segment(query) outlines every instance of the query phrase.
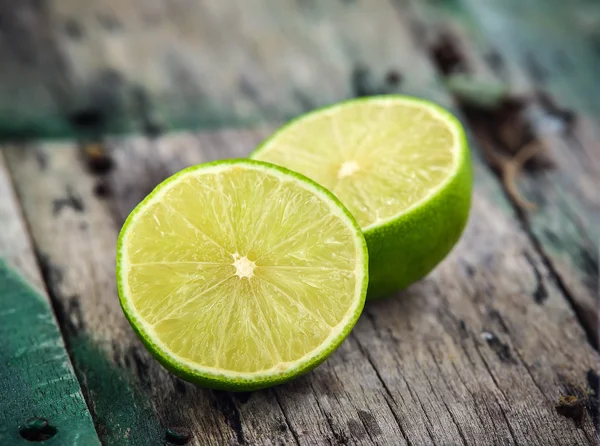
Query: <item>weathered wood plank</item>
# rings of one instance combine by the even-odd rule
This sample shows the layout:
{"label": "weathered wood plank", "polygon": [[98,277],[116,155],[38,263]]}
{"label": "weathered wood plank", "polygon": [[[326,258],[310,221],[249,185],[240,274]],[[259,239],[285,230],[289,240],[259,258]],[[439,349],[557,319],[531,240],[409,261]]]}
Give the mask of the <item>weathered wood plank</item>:
{"label": "weathered wood plank", "polygon": [[[300,378],[299,382],[276,388],[273,392],[297,441],[304,444],[325,444],[329,442],[340,443],[347,441],[358,444],[405,444],[401,428],[387,404],[386,391],[373,368],[364,358],[354,342],[348,340],[330,361],[317,370],[313,379]],[[220,131],[212,134],[200,135],[182,134],[159,139],[156,146],[157,154],[170,175],[185,166],[225,157],[243,157],[274,129],[263,128],[258,130],[235,131]],[[139,160],[146,159],[147,147],[141,147],[142,151],[135,154]],[[124,207],[123,219],[127,215],[133,202]]]}
{"label": "weathered wood plank", "polygon": [[[99,426],[99,434],[108,443],[154,444],[162,442],[167,428],[184,425],[192,431],[194,444],[297,442],[301,444],[351,443],[382,444],[595,444],[598,439],[594,426],[595,412],[582,410],[581,427],[555,410],[559,396],[583,396],[578,386],[593,388],[589,402],[597,401],[596,374],[600,367],[598,355],[588,344],[559,285],[489,172],[476,155],[476,193],[472,218],[463,243],[435,273],[394,300],[369,304],[353,335],[332,358],[309,375],[276,389],[241,396],[201,390],[170,377],[141,347],[122,316],[114,288],[114,246],[118,229],[128,211],[158,182],[177,169],[199,161],[247,154],[262,133],[230,130],[196,135],[190,134],[113,142],[116,168],[106,176],[91,176],[74,146],[28,147],[27,151],[7,150],[10,163],[37,248],[46,255],[46,278],[56,301],[63,303],[60,313],[76,368]],[[358,2],[342,14],[334,3],[302,9],[276,43],[268,46],[276,27],[271,20],[301,7],[294,4],[249,3],[249,24],[272,33],[256,44],[262,62],[247,75],[258,82],[260,93],[245,97],[261,119],[280,120],[287,110],[309,108],[345,87],[344,96],[386,91],[392,80],[393,91],[410,92],[449,104],[427,59],[413,47],[406,18],[395,14],[387,2]],[[286,67],[305,67],[310,73],[301,98],[276,90],[282,104],[269,103],[262,95],[288,75],[266,77],[278,59]],[[211,91],[224,92],[231,77],[215,63],[204,66],[202,79],[210,79]],[[208,9],[232,28],[244,14],[217,2]],[[263,23],[255,20],[268,4],[274,8]],[[296,47],[290,39],[297,34],[312,45]],[[228,37],[218,30],[226,45],[246,43]],[[349,63],[337,64],[346,50]],[[385,26],[387,39],[377,38]],[[191,11],[184,8],[177,13],[184,16]],[[52,271],[63,271],[60,281]]]}
{"label": "weathered wood plank", "polygon": [[[510,109],[501,100],[493,110],[476,109],[459,91],[455,92],[468,117],[478,139],[490,149],[506,157],[536,139],[553,165],[545,168],[525,168],[517,183],[524,196],[536,205],[535,210],[513,199],[523,225],[530,235],[572,304],[592,343],[598,346],[598,258],[600,238],[600,199],[598,193],[598,179],[600,175],[600,112],[595,105],[600,103],[600,92],[590,84],[600,73],[600,64],[591,52],[590,42],[567,11],[571,5],[544,2],[544,15],[538,15],[542,4],[517,2],[486,2],[483,8],[481,3],[462,0],[448,8],[412,1],[412,16],[427,34],[421,41],[423,51],[433,50],[434,55],[441,46],[454,55],[454,60],[443,68],[449,77],[463,76],[471,82],[483,85],[503,85],[509,93],[523,102]],[[531,67],[532,63],[544,72],[543,79]]]}
{"label": "weathered wood plank", "polygon": [[[167,374],[142,348],[122,316],[112,282],[114,242],[118,226],[135,202],[163,177],[186,165],[223,156],[238,156],[251,150],[262,133],[232,131],[201,135],[174,135],[151,141],[136,138],[114,146],[115,170],[106,177],[90,177],[75,147],[50,147],[6,152],[16,178],[38,178],[38,182],[16,181],[38,247],[64,276],[60,283],[50,278],[56,299],[68,302],[67,295],[80,294],[78,312],[65,305],[64,319],[77,320],[78,333],[101,346],[102,356],[151,409],[146,412],[132,405],[126,415],[106,403],[114,398],[114,390],[99,388],[86,391],[97,417],[120,425],[132,444],[155,444],[168,426],[183,425],[191,430],[196,444],[225,442],[259,444],[281,441],[305,444],[348,443],[359,444],[494,444],[594,444],[597,439],[590,414],[583,412],[580,428],[557,413],[553,405],[576,385],[586,386],[586,374],[600,369],[599,355],[585,342],[585,336],[557,285],[515,217],[495,181],[480,162],[476,168],[477,185],[473,213],[466,237],[456,251],[431,277],[395,299],[369,304],[353,335],[331,359],[309,375],[285,386],[240,396],[198,389]],[[70,186],[76,189],[83,211],[66,207],[53,216],[53,201],[63,199]],[[75,349],[72,353],[82,383],[92,369]],[[99,432],[107,443],[119,441],[111,424]],[[111,194],[93,195],[99,180],[110,186]],[[533,298],[541,288],[547,296],[545,305],[538,305]],[[41,154],[47,159],[44,171],[36,160]],[[127,429],[133,421],[138,422],[136,429]],[[157,416],[147,418],[153,409]]]}
{"label": "weathered wood plank", "polygon": [[74,373],[37,267],[24,222],[11,185],[9,176],[0,152],[0,257],[0,337],[2,341],[0,349],[0,443],[10,445],[27,444],[31,441],[48,440],[46,444],[99,445],[93,423]]}
{"label": "weathered wood plank", "polygon": [[[121,145],[115,152],[117,181],[110,183],[112,193],[118,200],[93,194],[98,182],[109,179],[90,177],[75,146],[52,146],[43,151],[32,147],[25,151],[7,150],[16,177],[35,175],[42,183],[28,185],[23,183],[19,186],[28,215],[49,216],[33,230],[39,249],[45,254],[48,267],[63,272],[61,281],[47,275],[54,298],[63,303],[61,312],[77,373],[83,383],[102,438],[107,443],[160,444],[168,427],[187,426],[194,434],[194,444],[246,443],[251,444],[292,443],[296,440],[304,444],[321,444],[336,440],[336,435],[351,439],[356,436],[348,426],[360,426],[359,410],[373,412],[381,424],[379,429],[393,439],[399,435],[399,429],[384,398],[381,384],[362,389],[374,403],[369,404],[358,393],[353,396],[357,410],[348,405],[346,419],[334,412],[328,415],[341,423],[333,432],[313,392],[295,383],[284,390],[258,392],[245,396],[202,390],[174,378],[154,361],[134,336],[120,309],[114,287],[114,249],[118,227],[129,210],[118,211],[118,202],[147,191],[146,186],[169,172],[175,165],[159,167],[151,164],[160,156],[157,144],[146,144],[140,138]],[[341,376],[346,381],[361,382],[376,379],[371,369],[371,375],[353,370]],[[57,211],[53,203],[72,201],[73,197],[81,206],[66,206]],[[299,406],[303,411],[283,412],[280,405]],[[45,156],[47,166],[42,171],[35,157]],[[329,386],[327,379],[321,379],[320,388]],[[358,443],[372,444],[367,437]],[[136,168],[145,159],[148,165]],[[319,373],[324,374],[328,368],[322,368]]]}
{"label": "weathered wood plank", "polygon": [[[137,0],[25,1],[0,5],[0,54],[4,62],[0,85],[0,135],[52,135],[101,130],[119,131],[181,127],[205,127],[247,125],[265,118],[278,120],[356,94],[397,91],[401,80],[391,62],[398,57],[388,0],[318,2],[251,0],[236,9],[223,2],[178,0],[167,4]],[[556,0],[549,3],[495,2],[470,2],[495,20],[499,17],[502,27],[483,18],[486,30],[501,34],[500,41],[523,53],[518,41],[505,36],[526,33],[534,39],[518,61],[542,78],[548,72],[544,64],[561,64],[574,73],[569,82],[551,77],[549,82],[567,93],[575,87],[577,93],[564,104],[576,101],[598,112],[597,101],[587,93],[593,91],[598,73],[598,26],[600,14],[595,3],[585,0],[566,3]],[[589,61],[585,71],[571,63],[571,57]],[[463,2],[443,2],[448,9],[459,8]],[[210,75],[217,65],[222,74],[218,80]],[[377,48],[365,43],[374,39],[381,41]],[[323,61],[323,47],[328,55]]]}

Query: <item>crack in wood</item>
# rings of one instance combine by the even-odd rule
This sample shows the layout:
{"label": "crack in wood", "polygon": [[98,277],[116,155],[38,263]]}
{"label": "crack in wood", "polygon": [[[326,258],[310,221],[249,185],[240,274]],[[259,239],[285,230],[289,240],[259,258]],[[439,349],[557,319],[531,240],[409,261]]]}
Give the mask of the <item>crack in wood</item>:
{"label": "crack in wood", "polygon": [[[383,379],[379,371],[369,353],[363,346],[357,336],[352,333],[351,332],[350,337],[355,340],[356,344],[364,358],[365,358],[373,370],[378,380],[381,384],[385,392],[384,399],[400,431],[408,445],[409,446],[413,446],[406,432],[403,427],[399,417],[389,401],[395,402],[394,398],[389,388]],[[367,310],[362,314],[368,315]],[[370,317],[369,319],[372,325],[373,323]]]}
{"label": "crack in wood", "polygon": [[532,230],[524,210],[513,202],[515,213],[521,224],[523,229],[528,235],[536,251],[542,262],[550,274],[551,279],[555,282],[557,286],[573,310],[574,314],[585,333],[588,341],[594,349],[599,350],[598,327],[591,326],[588,322],[588,318],[586,315],[586,309],[578,305],[577,301],[572,295],[561,276],[555,267],[551,259],[546,253],[537,236]]}
{"label": "crack in wood", "polygon": [[298,433],[297,432],[294,428],[281,402],[276,390],[274,389],[272,393],[276,402],[284,417],[285,422],[294,439],[295,443],[299,446],[301,444]]}
{"label": "crack in wood", "polygon": [[[456,427],[463,444],[466,446],[469,445],[460,426],[451,410],[446,401],[445,398],[440,398],[444,406],[452,421]],[[440,371],[439,365],[436,358],[431,346],[427,345],[426,348],[432,358],[433,362]],[[426,371],[423,374],[433,393],[435,388],[432,383]],[[450,390],[449,386],[446,387]]]}
{"label": "crack in wood", "polygon": [[247,444],[244,434],[242,424],[240,413],[230,393],[223,391],[214,390],[212,392],[214,397],[213,402],[216,408],[222,415],[229,426],[235,434],[238,444],[243,445]]}
{"label": "crack in wood", "polygon": [[[482,404],[485,410],[489,417],[496,431],[498,430],[496,423],[495,417],[491,413],[487,403],[487,399],[483,398],[476,398],[474,393],[471,391],[470,387],[463,378],[462,375],[457,368],[454,361],[449,361],[456,375],[466,391],[469,395],[474,404],[477,408]],[[481,423],[481,425],[485,427],[487,423],[482,417],[478,410],[475,410],[476,413]]]}
{"label": "crack in wood", "polygon": [[323,416],[334,438],[338,444],[346,445],[349,439],[341,432],[337,432],[333,425],[330,414],[327,413],[323,408],[319,400],[319,393],[316,392],[311,381],[309,385],[314,396],[315,402],[319,410]]}
{"label": "crack in wood", "polygon": [[541,274],[537,266],[533,260],[531,256],[527,251],[523,251],[523,255],[531,267],[534,275],[535,281],[535,289],[532,294],[535,302],[539,304],[543,304],[548,298],[548,293],[546,288]]}
{"label": "crack in wood", "polygon": [[[372,368],[387,394],[387,398],[385,399],[395,419],[398,426],[409,446],[411,445],[410,439],[402,426],[399,418],[388,400],[388,398],[395,403],[395,399],[390,389],[381,374],[369,352],[362,345],[359,339],[351,333],[351,335],[355,340],[360,351],[367,360]],[[371,324],[373,329],[377,336],[381,339],[381,337],[377,329],[377,325],[372,316],[367,310],[362,314],[365,315]],[[429,428],[426,423],[423,423],[427,434],[430,440],[434,442],[433,436]],[[403,380],[406,385],[413,400],[416,398],[414,398],[406,380]],[[430,423],[427,413],[425,414],[425,415]],[[422,405],[421,408],[423,410]]]}
{"label": "crack in wood", "polygon": [[[496,378],[493,374],[483,355],[481,353],[477,344],[478,343],[474,343],[474,349],[478,354],[480,358],[481,362],[486,369],[493,383],[496,388],[500,393],[507,404],[509,404],[510,400],[500,386]],[[496,400],[502,414],[515,444],[519,444],[517,438],[505,411],[503,406],[498,399],[497,395],[492,392],[492,394]]]}
{"label": "crack in wood", "polygon": [[425,409],[421,400],[418,395],[414,393],[411,387],[406,379],[402,379],[410,395],[412,400],[417,402],[418,406],[425,417],[424,423],[423,424],[428,435],[434,444],[437,442],[434,440],[435,436],[431,429],[435,425],[432,421],[428,413]]}

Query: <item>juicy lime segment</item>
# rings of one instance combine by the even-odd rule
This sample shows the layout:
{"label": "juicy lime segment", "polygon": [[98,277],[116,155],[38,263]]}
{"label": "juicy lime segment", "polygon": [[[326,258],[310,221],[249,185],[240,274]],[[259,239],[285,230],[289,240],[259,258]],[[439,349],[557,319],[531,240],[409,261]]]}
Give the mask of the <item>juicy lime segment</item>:
{"label": "juicy lime segment", "polygon": [[370,282],[369,297],[378,297],[404,287],[422,277],[444,258],[458,239],[467,220],[471,191],[471,170],[468,148],[462,126],[450,113],[430,102],[402,96],[383,96],[349,101],[310,113],[286,125],[260,146],[250,157],[286,167],[308,176],[334,193],[352,213],[365,233],[370,252]]}
{"label": "juicy lime segment", "polygon": [[230,388],[255,388],[283,381],[315,366],[333,351],[350,331],[361,311],[366,291],[366,246],[357,224],[331,194],[305,178],[267,164],[242,160],[212,163],[184,170],[162,183],[132,212],[121,233],[118,251],[118,279],[121,302],[128,318],[145,343],[163,364],[183,377],[215,387]]}
{"label": "juicy lime segment", "polygon": [[360,101],[354,101],[342,107],[332,107],[321,112],[310,115],[303,119],[301,125],[291,126],[287,131],[279,133],[263,150],[253,155],[257,159],[261,159],[308,174],[316,181],[334,193],[347,207],[362,227],[366,228],[394,216],[419,202],[437,186],[444,182],[453,168],[456,152],[448,149],[453,147],[455,137],[432,110],[408,103],[401,107],[394,106],[394,102],[382,100],[367,107]]}

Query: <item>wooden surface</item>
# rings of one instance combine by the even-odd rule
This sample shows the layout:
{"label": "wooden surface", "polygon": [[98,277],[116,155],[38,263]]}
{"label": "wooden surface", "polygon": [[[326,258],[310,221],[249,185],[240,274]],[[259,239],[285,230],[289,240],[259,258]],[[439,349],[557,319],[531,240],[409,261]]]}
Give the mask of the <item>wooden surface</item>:
{"label": "wooden surface", "polygon": [[[20,104],[29,113],[0,112],[0,128],[4,135],[81,135],[81,140],[4,143],[0,165],[0,254],[7,264],[0,269],[0,330],[8,340],[8,361],[0,349],[0,443],[23,441],[18,430],[29,416],[45,417],[59,431],[46,444],[83,444],[173,444],[189,435],[188,444],[214,444],[565,445],[598,444],[600,433],[598,406],[598,245],[600,238],[600,108],[598,34],[600,8],[590,0],[569,3],[513,0],[420,2],[415,0],[293,1],[253,0],[236,5],[219,1],[24,1],[0,3],[0,55],[7,64],[0,76],[1,104]],[[325,364],[294,382],[263,391],[238,394],[201,389],[175,378],[152,359],[132,332],[119,307],[114,280],[115,243],[119,228],[130,211],[158,182],[185,166],[218,158],[244,157],[284,119],[324,104],[354,96],[397,92],[427,97],[455,109],[471,133],[475,174],[473,209],[468,228],[456,249],[430,276],[388,300],[369,303],[351,336]],[[517,194],[501,179],[507,160],[532,141],[544,148],[516,179]],[[137,130],[143,134],[118,138],[97,136],[105,130]],[[159,134],[161,130],[192,126],[201,130]],[[99,146],[108,157],[89,159]],[[15,99],[15,86],[32,85]],[[24,375],[25,364],[36,370]]]}
{"label": "wooden surface", "polygon": [[[84,445],[95,445],[99,443],[90,414],[87,408],[62,338],[32,251],[31,243],[2,157],[0,153],[0,252],[2,256],[0,260],[0,335],[2,342],[0,349],[0,444],[24,444],[34,440],[58,438],[63,444]],[[43,420],[47,420],[46,427]]]}

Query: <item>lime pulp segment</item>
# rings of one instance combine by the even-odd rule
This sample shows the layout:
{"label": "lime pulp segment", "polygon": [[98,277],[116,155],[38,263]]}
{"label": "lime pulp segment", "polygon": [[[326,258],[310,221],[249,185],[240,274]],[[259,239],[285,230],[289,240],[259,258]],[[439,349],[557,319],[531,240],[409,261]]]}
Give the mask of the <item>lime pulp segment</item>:
{"label": "lime pulp segment", "polygon": [[360,314],[366,291],[366,246],[359,228],[350,215],[332,195],[306,178],[265,163],[239,160],[212,163],[186,169],[162,183],[131,214],[122,230],[118,250],[118,279],[121,301],[127,316],[146,344],[166,366],[191,379],[197,378],[217,387],[228,387],[211,381],[244,380],[283,380],[319,363],[344,339]]}
{"label": "lime pulp segment", "polygon": [[417,204],[444,182],[453,171],[458,150],[453,150],[458,140],[448,125],[446,117],[433,108],[425,106],[423,101],[382,97],[373,99],[351,101],[309,114],[285,127],[271,138],[254,154],[253,158],[281,165],[307,175],[334,193],[348,208],[363,229],[378,225]]}

